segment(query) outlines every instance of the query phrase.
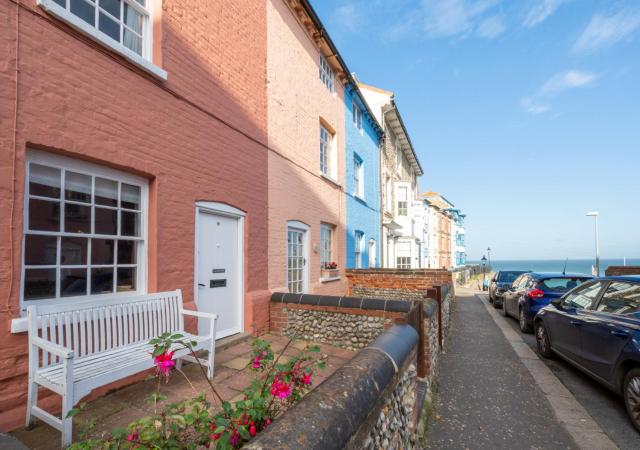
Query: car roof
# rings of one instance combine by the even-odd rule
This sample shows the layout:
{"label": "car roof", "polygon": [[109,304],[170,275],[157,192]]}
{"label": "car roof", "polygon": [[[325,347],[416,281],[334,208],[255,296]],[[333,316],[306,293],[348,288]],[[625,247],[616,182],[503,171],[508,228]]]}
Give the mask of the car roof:
{"label": "car roof", "polygon": [[506,272],[509,273],[518,273],[522,274],[523,273],[528,273],[532,271],[528,270],[512,270],[502,269],[497,272],[500,273]]}
{"label": "car roof", "polygon": [[532,272],[528,274],[536,279],[559,278],[577,278],[575,277],[582,278],[593,278],[593,276],[588,274],[580,273],[573,273],[551,272]]}

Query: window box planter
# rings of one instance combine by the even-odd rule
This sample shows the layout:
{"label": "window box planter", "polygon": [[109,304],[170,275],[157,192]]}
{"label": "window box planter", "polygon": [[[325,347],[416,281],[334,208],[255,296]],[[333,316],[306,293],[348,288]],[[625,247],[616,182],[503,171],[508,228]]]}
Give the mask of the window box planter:
{"label": "window box planter", "polygon": [[331,278],[335,278],[340,276],[339,271],[339,269],[335,268],[337,269],[321,269],[321,278],[324,279]]}

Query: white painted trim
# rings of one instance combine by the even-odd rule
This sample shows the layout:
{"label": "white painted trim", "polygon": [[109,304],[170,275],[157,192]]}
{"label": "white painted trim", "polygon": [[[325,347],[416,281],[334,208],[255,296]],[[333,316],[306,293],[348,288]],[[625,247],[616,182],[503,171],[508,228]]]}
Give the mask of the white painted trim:
{"label": "white painted trim", "polygon": [[237,220],[238,232],[238,279],[239,279],[237,296],[239,300],[238,304],[240,321],[239,327],[225,334],[221,334],[217,339],[240,333],[244,331],[245,307],[245,290],[244,267],[245,258],[244,249],[244,222],[246,213],[239,209],[227,204],[217,202],[200,201],[196,202],[195,215],[194,257],[194,272],[193,283],[194,301],[197,308],[199,301],[198,277],[199,269],[198,251],[199,239],[199,221],[200,213],[216,215],[234,218]]}
{"label": "white painted trim", "polygon": [[159,79],[165,82],[168,78],[168,74],[165,70],[155,65],[151,61],[151,48],[148,42],[153,33],[152,26],[152,16],[146,15],[144,22],[146,36],[143,36],[143,50],[144,56],[141,56],[115,40],[98,29],[90,25],[53,1],[51,0],[37,0],[37,4],[48,13],[66,22],[74,28],[95,41],[122,55],[127,60]]}
{"label": "white painted trim", "polygon": [[196,207],[208,210],[217,213],[234,217],[245,217],[246,213],[243,211],[230,205],[224,203],[203,201],[196,202]]}
{"label": "white painted trim", "polygon": [[293,220],[287,221],[287,225],[285,235],[285,253],[286,261],[284,270],[285,272],[285,278],[287,289],[288,290],[288,248],[288,231],[291,229],[303,232],[304,256],[305,262],[303,276],[303,293],[307,294],[309,290],[310,264],[310,226],[300,221]]}

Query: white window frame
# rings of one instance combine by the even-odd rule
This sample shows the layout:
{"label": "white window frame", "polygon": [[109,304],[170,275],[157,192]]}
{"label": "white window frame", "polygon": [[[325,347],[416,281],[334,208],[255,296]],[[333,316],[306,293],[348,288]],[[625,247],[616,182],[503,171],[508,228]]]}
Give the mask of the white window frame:
{"label": "white window frame", "polygon": [[[146,0],[146,8],[134,0],[121,0],[121,9],[125,2],[143,16],[142,33],[142,55],[140,55],[101,31],[97,27],[86,22],[70,11],[70,0],[66,0],[66,7],[61,6],[53,0],[37,0],[37,4],[47,12],[70,25],[74,28],[90,38],[118,53],[131,62],[161,80],[167,80],[168,76],[166,71],[152,63],[153,52],[153,6],[156,0]],[[95,8],[97,19],[100,9],[96,3]]]}
{"label": "white window frame", "polygon": [[[20,292],[20,303],[22,312],[30,305],[37,305],[54,304],[60,302],[76,302],[86,300],[95,300],[103,298],[123,297],[124,298],[147,293],[148,235],[148,180],[137,176],[99,165],[75,159],[38,150],[29,149],[27,153],[25,172],[25,183],[23,217],[23,229]],[[66,171],[74,172],[113,180],[118,182],[118,200],[120,195],[120,184],[125,183],[140,186],[140,236],[101,235],[93,233],[71,233],[60,231],[49,231],[29,230],[29,187],[30,167],[32,163],[56,168],[61,170],[60,205],[60,228],[63,229],[64,217],[65,189],[64,183]],[[37,235],[69,237],[93,238],[113,240],[132,240],[137,242],[136,263],[136,290],[132,291],[118,292],[114,287],[114,292],[101,294],[90,294],[67,297],[60,297],[60,270],[76,266],[63,266],[60,261],[60,249],[58,245],[55,265],[37,266],[39,268],[56,268],[56,298],[29,300],[24,300],[25,264],[25,248],[27,235]],[[91,221],[93,222],[95,204],[92,198],[91,207]],[[116,250],[113,267],[118,267]],[[87,292],[90,292],[90,279],[87,279]],[[87,266],[92,266],[87,254]],[[92,184],[92,193],[96,189]],[[37,199],[41,197],[33,196]],[[116,281],[114,276],[114,286]]]}
{"label": "white window frame", "polygon": [[289,290],[289,285],[290,281],[289,276],[289,260],[288,239],[288,235],[290,231],[302,233],[303,237],[302,246],[303,244],[303,264],[301,276],[302,278],[302,294],[307,293],[309,288],[309,233],[310,227],[306,224],[302,222],[293,220],[287,222],[287,225],[285,239],[285,256],[286,254],[285,263],[285,277],[287,290]]}
{"label": "white window frame", "polygon": [[377,263],[376,244],[376,243],[375,239],[370,239],[368,243],[368,264],[369,268],[371,268],[376,267]]}
{"label": "white window frame", "polygon": [[334,253],[333,249],[334,241],[333,237],[334,233],[334,227],[325,223],[321,223],[321,269],[324,269],[324,264],[327,263],[335,262],[334,257]]}
{"label": "white window frame", "polygon": [[320,54],[319,63],[319,77],[321,81],[327,88],[331,93],[335,93],[335,78],[333,70],[324,55]]}
{"label": "white window frame", "polygon": [[399,269],[411,269],[411,257],[409,256],[397,256],[396,259],[396,268]]}
{"label": "white window frame", "polygon": [[[408,216],[409,212],[408,191],[408,186],[397,186],[398,193],[397,210],[397,216]],[[404,201],[399,192],[404,192]],[[405,204],[402,207],[401,204]]]}
{"label": "white window frame", "polygon": [[354,155],[353,179],[354,187],[354,196],[364,200],[364,162],[355,152]]}
{"label": "white window frame", "polygon": [[320,174],[336,183],[337,183],[337,173],[335,135],[330,129],[321,122],[319,126],[319,142]]}
{"label": "white window frame", "polygon": [[362,231],[356,230],[354,234],[354,245],[355,267],[357,269],[362,269],[362,244],[364,240],[364,234]]}
{"label": "white window frame", "polygon": [[363,127],[362,124],[362,111],[360,107],[354,102],[352,104],[352,119],[355,126],[358,130],[362,132]]}

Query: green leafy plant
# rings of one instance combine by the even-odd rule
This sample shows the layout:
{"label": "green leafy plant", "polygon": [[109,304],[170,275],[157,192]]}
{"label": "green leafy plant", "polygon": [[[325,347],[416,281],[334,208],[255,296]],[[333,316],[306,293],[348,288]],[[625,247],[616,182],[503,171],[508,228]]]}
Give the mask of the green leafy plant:
{"label": "green leafy plant", "polygon": [[[131,423],[126,428],[114,430],[102,439],[88,439],[72,444],[71,449],[194,449],[200,447],[223,449],[239,448],[271,424],[273,420],[300,400],[311,388],[315,372],[324,368],[326,357],[319,355],[320,347],[308,344],[297,356],[285,358],[284,354],[294,340],[289,340],[279,353],[275,354],[268,341],[255,337],[252,343],[251,359],[248,366],[254,376],[250,386],[243,390],[241,400],[233,402],[223,399],[207,376],[206,369],[196,360],[219,407],[214,410],[205,393],[179,402],[166,404],[158,412],[157,405],[166,398],[161,392],[162,381],[168,381],[176,369],[174,354],[180,349],[186,349],[194,355],[194,342],[185,341],[182,334],[166,333],[150,341],[154,348],[152,355],[156,367],[157,389],[147,400],[154,405],[154,414]],[[70,414],[76,415],[80,410],[75,408]]]}

